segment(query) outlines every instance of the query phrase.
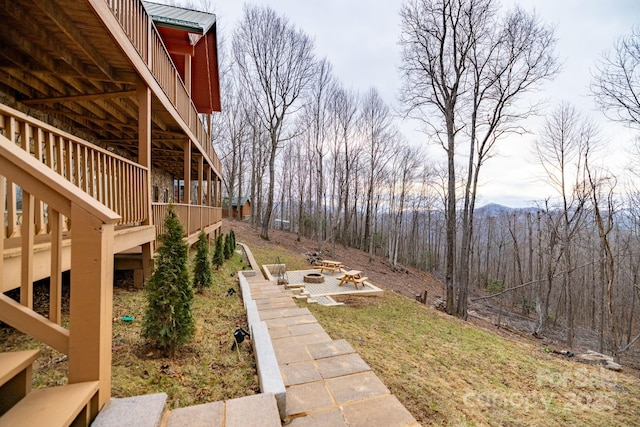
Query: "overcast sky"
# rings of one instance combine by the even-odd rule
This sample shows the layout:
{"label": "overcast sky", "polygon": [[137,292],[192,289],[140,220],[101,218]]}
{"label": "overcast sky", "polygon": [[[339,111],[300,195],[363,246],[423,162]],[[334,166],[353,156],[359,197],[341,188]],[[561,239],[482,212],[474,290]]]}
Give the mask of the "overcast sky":
{"label": "overcast sky", "polygon": [[[321,1],[283,0],[264,0],[250,3],[267,5],[314,38],[317,56],[329,58],[335,73],[345,86],[363,91],[372,86],[376,87],[389,104],[395,104],[400,85],[398,69],[400,62],[400,49],[398,45],[400,19],[398,14],[402,1],[356,0],[325,0]],[[630,32],[633,25],[640,24],[640,0],[504,0],[503,5],[507,7],[517,4],[528,10],[535,10],[544,22],[554,25],[557,39],[557,54],[564,65],[562,73],[552,82],[544,85],[542,95],[549,100],[549,110],[561,100],[567,100],[600,124],[602,138],[609,143],[610,165],[623,166],[635,133],[607,121],[594,107],[588,88],[594,63],[604,50],[610,49],[617,38]],[[500,155],[488,161],[482,174],[479,205],[495,202],[515,207],[525,206],[552,194],[539,178],[539,167],[533,164],[531,151],[536,135],[514,137],[502,142],[499,148]],[[214,2],[219,26],[218,31],[229,41],[231,32],[242,14],[243,2],[236,0],[222,0]],[[426,137],[416,130],[420,124],[407,122],[401,125],[408,140],[416,144],[426,144]],[[427,149],[432,157],[443,157],[443,151],[440,147],[432,145]],[[529,125],[533,133],[537,131],[537,124],[534,119]]]}

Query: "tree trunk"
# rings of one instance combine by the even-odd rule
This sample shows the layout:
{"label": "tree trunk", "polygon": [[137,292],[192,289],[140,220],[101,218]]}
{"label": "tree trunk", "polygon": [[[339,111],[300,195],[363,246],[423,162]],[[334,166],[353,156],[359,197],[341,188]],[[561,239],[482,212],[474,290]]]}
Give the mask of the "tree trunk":
{"label": "tree trunk", "polygon": [[275,161],[277,150],[278,141],[277,138],[277,131],[271,133],[271,148],[269,160],[269,182],[267,204],[262,226],[260,237],[265,240],[269,240],[269,236],[268,231],[273,209],[275,182]]}

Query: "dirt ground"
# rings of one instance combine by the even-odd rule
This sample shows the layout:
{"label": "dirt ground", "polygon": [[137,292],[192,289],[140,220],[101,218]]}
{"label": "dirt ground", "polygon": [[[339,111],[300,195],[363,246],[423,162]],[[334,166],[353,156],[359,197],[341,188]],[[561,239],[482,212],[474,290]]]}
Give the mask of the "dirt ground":
{"label": "dirt ground", "polygon": [[[320,255],[323,259],[335,259],[341,261],[348,268],[362,270],[375,285],[385,290],[398,293],[413,299],[427,290],[427,304],[432,305],[445,295],[444,283],[429,273],[403,266],[397,271],[385,260],[377,257],[370,263],[368,253],[352,248],[345,248],[337,243],[334,254],[330,252],[330,243],[326,242]],[[469,322],[492,332],[511,339],[522,340],[544,347],[556,350],[565,350],[564,339],[566,332],[562,324],[547,330],[542,338],[536,338],[531,335],[534,318],[500,309],[499,305],[488,300],[469,303]],[[260,230],[246,222],[224,219],[222,232],[227,233],[233,227],[238,242],[246,243],[250,247],[267,247],[275,245],[302,256],[309,253],[317,252],[317,241],[304,238],[297,242],[297,235],[288,231],[269,230],[270,241],[262,240],[259,235]],[[595,333],[585,330],[576,330],[573,353],[580,353],[590,349],[598,351],[598,339]],[[621,362],[625,369],[633,375],[640,377],[640,345],[636,345],[638,349],[624,354],[621,358]],[[499,317],[501,328],[496,326]]]}

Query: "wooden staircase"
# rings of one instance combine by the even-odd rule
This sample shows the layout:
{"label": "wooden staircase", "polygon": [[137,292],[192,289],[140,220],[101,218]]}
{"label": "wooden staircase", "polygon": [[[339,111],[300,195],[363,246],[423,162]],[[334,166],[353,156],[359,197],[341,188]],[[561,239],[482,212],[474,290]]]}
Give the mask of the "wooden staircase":
{"label": "wooden staircase", "polygon": [[[21,249],[20,297],[18,302],[0,293],[0,320],[20,331],[41,341],[69,357],[68,385],[31,391],[31,365],[38,357],[39,351],[28,351],[0,354],[0,426],[86,426],[110,398],[111,378],[111,339],[114,227],[121,217],[50,168],[43,167],[42,162],[16,144],[13,135],[9,133],[10,138],[0,134],[0,200],[5,200],[4,189],[17,185],[22,189],[23,207],[23,218],[18,236]],[[36,206],[40,203],[46,207],[50,235],[52,280],[50,295],[51,310],[48,318],[33,311],[33,249]],[[60,315],[60,276],[63,268],[60,260],[63,243],[63,217],[73,222],[71,241],[72,248],[70,264],[72,270],[71,283],[69,328],[62,327]],[[6,237],[4,227],[0,227],[0,253],[2,253]],[[0,223],[5,223],[4,210],[0,210]],[[4,258],[0,257],[1,271]]]}
{"label": "wooden staircase", "polygon": [[90,422],[96,415],[98,411],[97,393],[99,386],[99,381],[90,381],[43,389],[31,390],[31,381],[32,363],[39,357],[39,350],[31,350],[18,352],[0,353],[0,427],[19,426],[88,426]]}

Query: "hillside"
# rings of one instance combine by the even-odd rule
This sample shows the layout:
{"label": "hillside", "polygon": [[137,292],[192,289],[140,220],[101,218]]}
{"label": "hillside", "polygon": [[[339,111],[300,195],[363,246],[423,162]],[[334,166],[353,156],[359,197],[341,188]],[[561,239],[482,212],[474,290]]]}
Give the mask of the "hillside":
{"label": "hillside", "polygon": [[[391,390],[423,425],[461,425],[540,426],[555,425],[561,422],[565,425],[633,425],[637,423],[637,409],[640,405],[640,381],[627,372],[617,373],[580,363],[561,355],[551,354],[543,342],[527,339],[523,334],[497,329],[486,322],[479,327],[473,323],[461,321],[408,298],[425,289],[429,290],[429,302],[442,291],[441,285],[426,274],[413,271],[395,272],[386,264],[377,260],[369,264],[367,255],[359,251],[339,247],[332,257],[361,270],[377,285],[389,291],[383,298],[343,297],[344,307],[308,306],[334,339],[346,338]],[[260,240],[257,231],[242,222],[224,222],[224,232],[233,227],[239,241],[248,243],[260,263],[274,262],[277,256],[292,270],[308,266],[305,253],[314,251],[316,243],[308,240],[296,243],[294,234],[274,231],[270,242]]]}

